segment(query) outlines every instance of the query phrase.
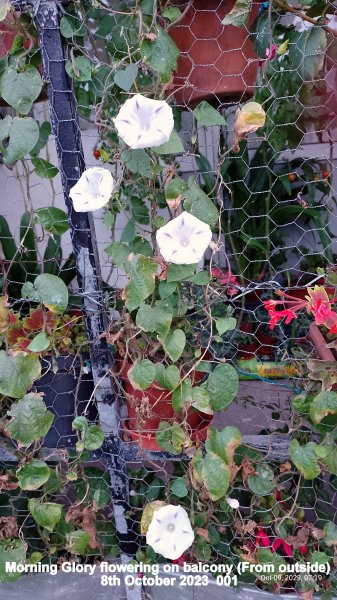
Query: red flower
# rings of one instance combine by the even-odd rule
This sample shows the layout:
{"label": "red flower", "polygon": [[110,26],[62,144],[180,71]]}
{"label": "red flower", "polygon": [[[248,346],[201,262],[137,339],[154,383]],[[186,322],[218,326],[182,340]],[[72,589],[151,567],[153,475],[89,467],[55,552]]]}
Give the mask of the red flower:
{"label": "red flower", "polygon": [[271,545],[270,539],[266,532],[261,527],[257,529],[256,540],[257,545],[264,547],[270,547]]}
{"label": "red flower", "polygon": [[299,548],[299,549],[302,554],[306,554],[307,552],[307,547],[308,546],[304,545]]}
{"label": "red flower", "polygon": [[[283,298],[280,300],[268,300],[263,303],[270,317],[270,329],[272,329],[285,317],[285,324],[288,324],[297,317],[297,313],[301,310],[305,310],[309,314],[313,314],[315,318],[315,322],[319,325],[325,325],[330,331],[330,333],[337,333],[337,313],[331,310],[331,306],[336,300],[336,298],[330,300],[324,287],[316,285],[314,288],[307,288],[308,295],[304,299],[300,299],[280,291],[275,292]],[[280,304],[286,307],[282,309],[276,309]]]}
{"label": "red flower", "polygon": [[287,543],[284,539],[280,538],[275,538],[272,544],[269,537],[262,527],[259,527],[257,531],[255,539],[257,545],[262,547],[271,548],[271,552],[277,552],[278,550],[282,550],[284,554],[288,557],[292,557],[293,553],[291,545]]}
{"label": "red flower", "polygon": [[272,551],[275,552],[280,549],[284,552],[287,557],[292,557],[293,553],[292,551],[292,547],[286,541],[281,538],[276,538],[273,543],[272,546]]}
{"label": "red flower", "polygon": [[177,559],[172,560],[173,564],[177,564],[182,567],[184,566],[185,558],[185,553],[184,553]]}

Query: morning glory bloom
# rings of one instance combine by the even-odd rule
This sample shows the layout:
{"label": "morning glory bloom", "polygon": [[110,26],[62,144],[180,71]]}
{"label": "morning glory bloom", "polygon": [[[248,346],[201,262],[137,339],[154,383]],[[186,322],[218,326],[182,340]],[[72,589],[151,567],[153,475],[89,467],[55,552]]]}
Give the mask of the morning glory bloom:
{"label": "morning glory bloom", "polygon": [[201,260],[212,239],[212,233],[209,225],[201,221],[191,214],[185,211],[177,217],[169,222],[158,230],[156,236],[157,241],[160,252],[166,262],[177,264],[196,264]]}
{"label": "morning glory bloom", "polygon": [[155,552],[162,555],[165,558],[173,560],[178,559],[192,544],[194,540],[194,535],[188,515],[185,509],[181,506],[167,505],[154,512],[152,520],[146,534],[146,543],[153,548]]}
{"label": "morning glory bloom", "polygon": [[110,171],[101,167],[94,167],[92,168],[86,169],[76,184],[70,190],[69,195],[73,202],[74,210],[77,212],[86,212],[96,210],[105,206],[111,198],[112,192],[116,189],[117,184]]}
{"label": "morning glory bloom", "polygon": [[165,101],[161,101],[148,98],[140,94],[136,94],[125,102],[120,109],[118,115],[113,120],[119,136],[131,149],[135,149],[152,147],[156,147],[168,141],[172,132],[174,126],[173,113],[172,109]]}

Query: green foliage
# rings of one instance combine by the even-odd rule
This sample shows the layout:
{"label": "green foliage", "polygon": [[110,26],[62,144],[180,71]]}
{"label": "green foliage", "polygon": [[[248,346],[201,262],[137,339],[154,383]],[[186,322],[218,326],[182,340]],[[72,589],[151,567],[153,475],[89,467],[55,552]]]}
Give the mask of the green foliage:
{"label": "green foliage", "polygon": [[29,350],[32,352],[36,352],[39,353],[44,351],[47,350],[50,345],[50,339],[49,339],[44,331],[42,331],[35,336],[29,344],[27,348]]}
{"label": "green foliage", "polygon": [[155,332],[164,337],[168,335],[172,321],[173,311],[169,308],[163,308],[160,306],[152,306],[143,303],[137,312],[136,319],[136,325],[145,332]]}
{"label": "green foliage", "polygon": [[80,501],[86,505],[90,502],[94,502],[94,505],[98,508],[106,506],[110,503],[110,497],[109,476],[107,472],[103,472],[95,467],[86,467],[84,470],[84,479],[78,480],[75,485],[76,494]]}
{"label": "green foliage", "polygon": [[300,33],[295,32],[290,38],[289,53],[289,59],[296,76],[301,82],[306,81],[310,82],[314,80],[322,67],[327,44],[326,35],[323,29],[318,27],[312,27]]}
{"label": "green foliage", "polygon": [[195,118],[200,124],[205,126],[226,125],[226,121],[224,117],[206,101],[202,101],[196,107],[193,112]]}
{"label": "green foliage", "polygon": [[154,153],[161,155],[176,155],[184,152],[184,148],[180,137],[177,132],[173,129],[169,140],[161,145],[154,147]]}
{"label": "green foliage", "polygon": [[61,209],[54,207],[46,207],[44,208],[40,208],[35,211],[35,221],[41,225],[44,229],[44,230],[53,235],[61,235],[66,232],[69,228],[68,217],[66,213]]}
{"label": "green foliage", "polygon": [[67,287],[60,277],[50,274],[41,274],[35,279],[33,283],[27,281],[22,288],[22,296],[32,301],[41,303],[51,310],[53,312],[63,313],[66,309],[68,305],[68,291]]}
{"label": "green foliage", "polygon": [[217,209],[212,201],[195,182],[193,176],[191,176],[188,181],[188,189],[184,194],[184,209],[200,220],[212,226],[217,221],[219,217]]}
{"label": "green foliage", "polygon": [[6,430],[14,440],[26,447],[45,436],[48,432],[53,422],[54,417],[50,411],[48,411],[40,394],[29,393],[22,400],[12,405],[10,410],[8,411],[8,415],[11,419],[6,426]]}
{"label": "green foliage", "polygon": [[314,442],[310,442],[306,444],[301,446],[298,441],[294,439],[291,441],[289,449],[290,453],[291,459],[304,478],[308,480],[318,477],[321,471],[320,467],[318,463],[318,456],[317,452],[318,446]]}
{"label": "green foliage", "polygon": [[221,364],[216,366],[210,375],[207,381],[207,388],[210,398],[210,404],[213,410],[215,411],[227,408],[236,396],[238,390],[239,382],[238,376],[236,370],[229,364]]}
{"label": "green foliage", "polygon": [[180,358],[184,350],[186,342],[186,336],[183,330],[177,329],[163,337],[165,338],[161,337],[159,339],[165,351],[172,361],[175,362]]}
{"label": "green foliage", "polygon": [[67,72],[69,76],[77,81],[82,82],[86,82],[91,80],[92,74],[92,63],[87,57],[79,55],[81,56],[73,57],[72,61],[68,61],[65,66]]}
{"label": "green foliage", "polygon": [[138,68],[136,64],[130,64],[125,67],[125,69],[122,69],[116,72],[114,76],[114,83],[120,88],[126,92],[129,92],[134,84],[137,78],[138,72]]}
{"label": "green foliage", "polygon": [[144,149],[137,149],[133,150],[124,150],[121,155],[121,159],[125,162],[126,167],[132,172],[143,176],[151,178],[153,174],[150,158]]}
{"label": "green foliage", "polygon": [[321,391],[313,400],[310,406],[310,417],[315,424],[317,424],[321,422],[323,418],[329,415],[337,415],[337,394],[332,391]]}
{"label": "green foliage", "polygon": [[26,548],[24,542],[20,539],[10,539],[8,540],[0,541],[0,583],[8,582],[12,582],[19,578],[21,574],[17,572],[12,573],[6,572],[6,564],[13,562],[16,564],[23,564],[26,558]]}
{"label": "green foliage", "polygon": [[3,155],[4,164],[12,164],[25,157],[28,153],[34,149],[39,139],[39,126],[33,118],[29,117],[15,117],[13,118],[7,115],[0,123],[0,142],[3,144],[7,140],[8,144],[4,146],[0,144],[0,148]]}
{"label": "green foliage", "polygon": [[50,474],[50,470],[47,464],[43,461],[34,459],[20,467],[16,473],[19,483],[21,490],[33,491],[38,489],[48,481]]}
{"label": "green foliage", "polygon": [[140,361],[132,366],[128,373],[128,377],[133,387],[140,390],[146,390],[153,382],[155,378],[156,374],[156,368],[154,364],[148,359],[140,360]]}
{"label": "green foliage", "polygon": [[232,25],[238,27],[246,27],[248,22],[249,17],[252,5],[252,0],[236,0],[235,4],[231,11],[226,15],[222,21],[222,25]]}
{"label": "green foliage", "polygon": [[192,405],[195,409],[207,414],[212,415],[213,411],[210,405],[210,399],[208,391],[202,387],[192,387]]}
{"label": "green foliage", "polygon": [[175,496],[179,498],[183,498],[187,496],[188,494],[188,490],[185,483],[184,478],[181,477],[174,480],[171,486],[171,493],[175,495]]}
{"label": "green foliage", "polygon": [[15,398],[22,398],[26,392],[30,389],[34,381],[40,377],[41,373],[41,367],[39,359],[35,354],[18,353],[12,354],[8,353],[4,350],[0,350],[0,393]]}
{"label": "green foliage", "polygon": [[266,465],[262,464],[257,464],[254,475],[249,475],[247,479],[248,486],[255,495],[259,496],[264,496],[269,494],[273,491],[275,487],[274,474],[271,468]]}
{"label": "green foliage", "polygon": [[214,501],[218,500],[226,495],[229,486],[230,478],[230,470],[228,464],[219,456],[212,451],[208,451],[205,456],[202,468],[202,477],[210,497]]}
{"label": "green foliage", "polygon": [[177,69],[177,59],[180,53],[172,39],[162,28],[158,27],[155,33],[155,40],[144,39],[141,44],[140,50],[143,60],[148,64],[159,74],[161,81],[165,83],[169,81],[173,70]]}
{"label": "green foliage", "polygon": [[157,264],[148,258],[139,255],[136,256],[128,263],[127,270],[130,280],[125,289],[126,306],[130,312],[139,307],[143,301],[147,299],[154,290],[155,284],[155,280],[154,276],[157,270]]}
{"label": "green foliage", "polygon": [[192,388],[190,380],[184,379],[180,384],[174,391],[172,397],[172,406],[175,412],[180,412],[184,406],[192,401]]}
{"label": "green foliage", "polygon": [[29,510],[33,518],[40,527],[42,527],[48,531],[52,532],[59,521],[60,521],[62,513],[62,505],[60,504],[48,502],[39,502],[39,500],[35,498],[31,498],[28,503]]}
{"label": "green foliage", "polygon": [[[50,179],[54,178],[58,174],[59,170],[53,165],[49,162],[41,158],[35,157],[37,158],[32,158],[32,163],[34,166],[36,175],[43,178]],[[64,233],[62,231],[57,233]],[[57,211],[58,209],[53,208]]]}
{"label": "green foliage", "polygon": [[324,526],[324,540],[327,546],[331,547],[337,545],[337,528],[336,524],[329,521]]}
{"label": "green foliage", "polygon": [[69,285],[76,275],[73,253],[64,261],[61,245],[61,235],[57,234],[57,230],[65,230],[68,226],[64,211],[51,207],[47,207],[35,210],[36,219],[50,234],[43,256],[42,264],[37,260],[38,240],[33,225],[33,217],[28,211],[23,214],[20,225],[20,238],[25,243],[18,246],[5,218],[0,215],[0,242],[5,260],[9,262],[10,266],[7,272],[8,286],[6,291],[10,299],[22,298],[22,285],[28,281],[33,281],[41,272],[59,276],[65,284]]}
{"label": "green foliage", "polygon": [[242,436],[240,431],[236,427],[228,426],[219,431],[214,427],[210,427],[208,431],[208,435],[205,446],[207,451],[210,451],[216,454],[225,461],[228,465],[232,464],[235,451],[242,443]]}
{"label": "green foliage", "polygon": [[180,372],[177,366],[173,365],[170,365],[166,367],[162,364],[155,364],[155,380],[159,385],[165,389],[169,390],[173,390],[179,385],[180,379]]}
{"label": "green foliage", "polygon": [[81,416],[76,418],[75,418],[72,424],[72,428],[75,430],[80,431],[81,435],[80,440],[76,443],[76,448],[78,452],[82,452],[84,450],[92,451],[96,450],[101,447],[104,442],[104,434],[102,430],[98,425],[92,424],[90,425],[85,417]]}
{"label": "green foliage", "polygon": [[90,541],[90,534],[82,530],[78,530],[71,533],[67,536],[67,548],[71,554],[78,555],[85,555]]}
{"label": "green foliage", "polygon": [[16,110],[19,114],[24,115],[28,114],[32,107],[34,101],[40,94],[42,87],[42,79],[37,69],[30,65],[26,65],[23,70],[18,72],[16,68],[9,66],[7,68],[1,75],[0,80],[0,94],[5,101]]}
{"label": "green foliage", "polygon": [[158,429],[156,432],[156,440],[160,447],[165,451],[170,453],[174,455],[179,455],[183,450],[183,448],[188,439],[184,430],[176,421],[171,426],[168,422],[162,421],[159,425]]}

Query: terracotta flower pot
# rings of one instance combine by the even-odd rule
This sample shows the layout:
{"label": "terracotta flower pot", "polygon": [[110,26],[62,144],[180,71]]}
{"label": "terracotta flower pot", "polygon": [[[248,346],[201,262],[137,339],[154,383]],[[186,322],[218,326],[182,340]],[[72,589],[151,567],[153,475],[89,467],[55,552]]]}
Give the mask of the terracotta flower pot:
{"label": "terracotta flower pot", "polygon": [[270,357],[275,355],[275,347],[277,344],[277,338],[267,333],[257,331],[257,336],[259,344],[257,351],[258,356],[266,356]]}
{"label": "terracotta flower pot", "polygon": [[[6,57],[8,53],[11,49],[16,36],[20,34],[24,33],[24,29],[19,27],[18,22],[21,13],[16,12],[14,13],[9,13],[4,21],[0,22],[0,59]],[[23,43],[23,47],[28,50],[32,44],[37,46],[39,42],[35,39],[31,39],[27,36]],[[35,103],[45,101],[48,97],[44,86],[39,96],[35,101]],[[0,106],[6,107],[9,105],[0,96]],[[43,74],[43,67],[41,62],[38,68],[41,75]]]}
{"label": "terracotta flower pot", "polygon": [[317,354],[319,359],[326,361],[336,361],[335,355],[331,349],[326,347],[328,342],[325,339],[319,328],[315,323],[311,323],[309,332],[310,338],[314,345]]}
{"label": "terracotta flower pot", "polygon": [[[123,387],[126,395],[126,401],[128,412],[128,428],[131,430],[139,430],[140,425],[144,431],[156,431],[161,421],[168,421],[176,416],[172,406],[172,392],[162,388],[155,382],[144,391],[140,390],[134,388],[128,378],[128,371],[132,366],[129,362],[123,365],[122,361],[117,359],[117,367],[123,383]],[[195,384],[203,378],[204,373],[196,372],[194,376]],[[146,411],[150,412],[149,416],[146,415]]]}
{"label": "terracotta flower pot", "polygon": [[[157,443],[155,435],[155,431],[138,431],[130,428],[129,421],[123,422],[123,427],[125,438],[129,438],[139,446],[142,450],[161,451],[163,450]],[[212,416],[203,413],[193,412],[187,417],[187,423],[191,429],[190,438],[193,442],[201,442],[206,441],[208,429],[212,421]]]}
{"label": "terracotta flower pot", "polygon": [[[178,7],[182,13],[182,17],[176,24],[169,27],[168,32],[176,44],[181,53],[178,59],[178,67],[174,77],[173,84],[176,89],[175,98],[178,104],[187,105],[194,105],[202,100],[217,101],[226,98],[236,101],[253,94],[259,60],[253,50],[253,45],[246,29],[237,28],[229,25],[222,25],[221,21],[234,6],[234,0],[194,0],[190,3],[186,0],[171,0],[170,5]],[[252,10],[248,27],[252,24],[257,14],[257,7]]]}
{"label": "terracotta flower pot", "polygon": [[237,358],[247,359],[251,359],[255,357],[257,353],[257,350],[259,346],[258,340],[254,336],[254,331],[253,324],[249,322],[242,322],[238,331],[241,334],[247,334],[247,336],[254,337],[252,341],[246,344],[244,343],[238,343],[237,346],[238,354]]}
{"label": "terracotta flower pot", "polygon": [[[0,22],[0,58],[5,57],[12,48],[13,43],[18,33],[22,33],[22,29],[18,28],[18,20],[21,15],[17,12],[13,13],[9,13],[4,21]],[[27,49],[30,47],[30,41],[28,38],[24,40],[24,48]]]}

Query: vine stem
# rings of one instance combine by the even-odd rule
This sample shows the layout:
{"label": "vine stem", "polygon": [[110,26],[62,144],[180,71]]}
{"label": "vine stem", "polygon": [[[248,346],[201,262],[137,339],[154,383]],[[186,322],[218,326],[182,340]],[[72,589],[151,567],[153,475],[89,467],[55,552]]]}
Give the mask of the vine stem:
{"label": "vine stem", "polygon": [[[280,8],[299,17],[303,20],[308,22],[314,25],[317,25],[317,20],[307,15],[301,11],[293,7],[288,5],[287,3],[282,0],[275,0],[276,5]],[[337,32],[336,32],[331,28],[327,25],[323,25],[322,28],[329,33],[335,37],[337,37]]]}

